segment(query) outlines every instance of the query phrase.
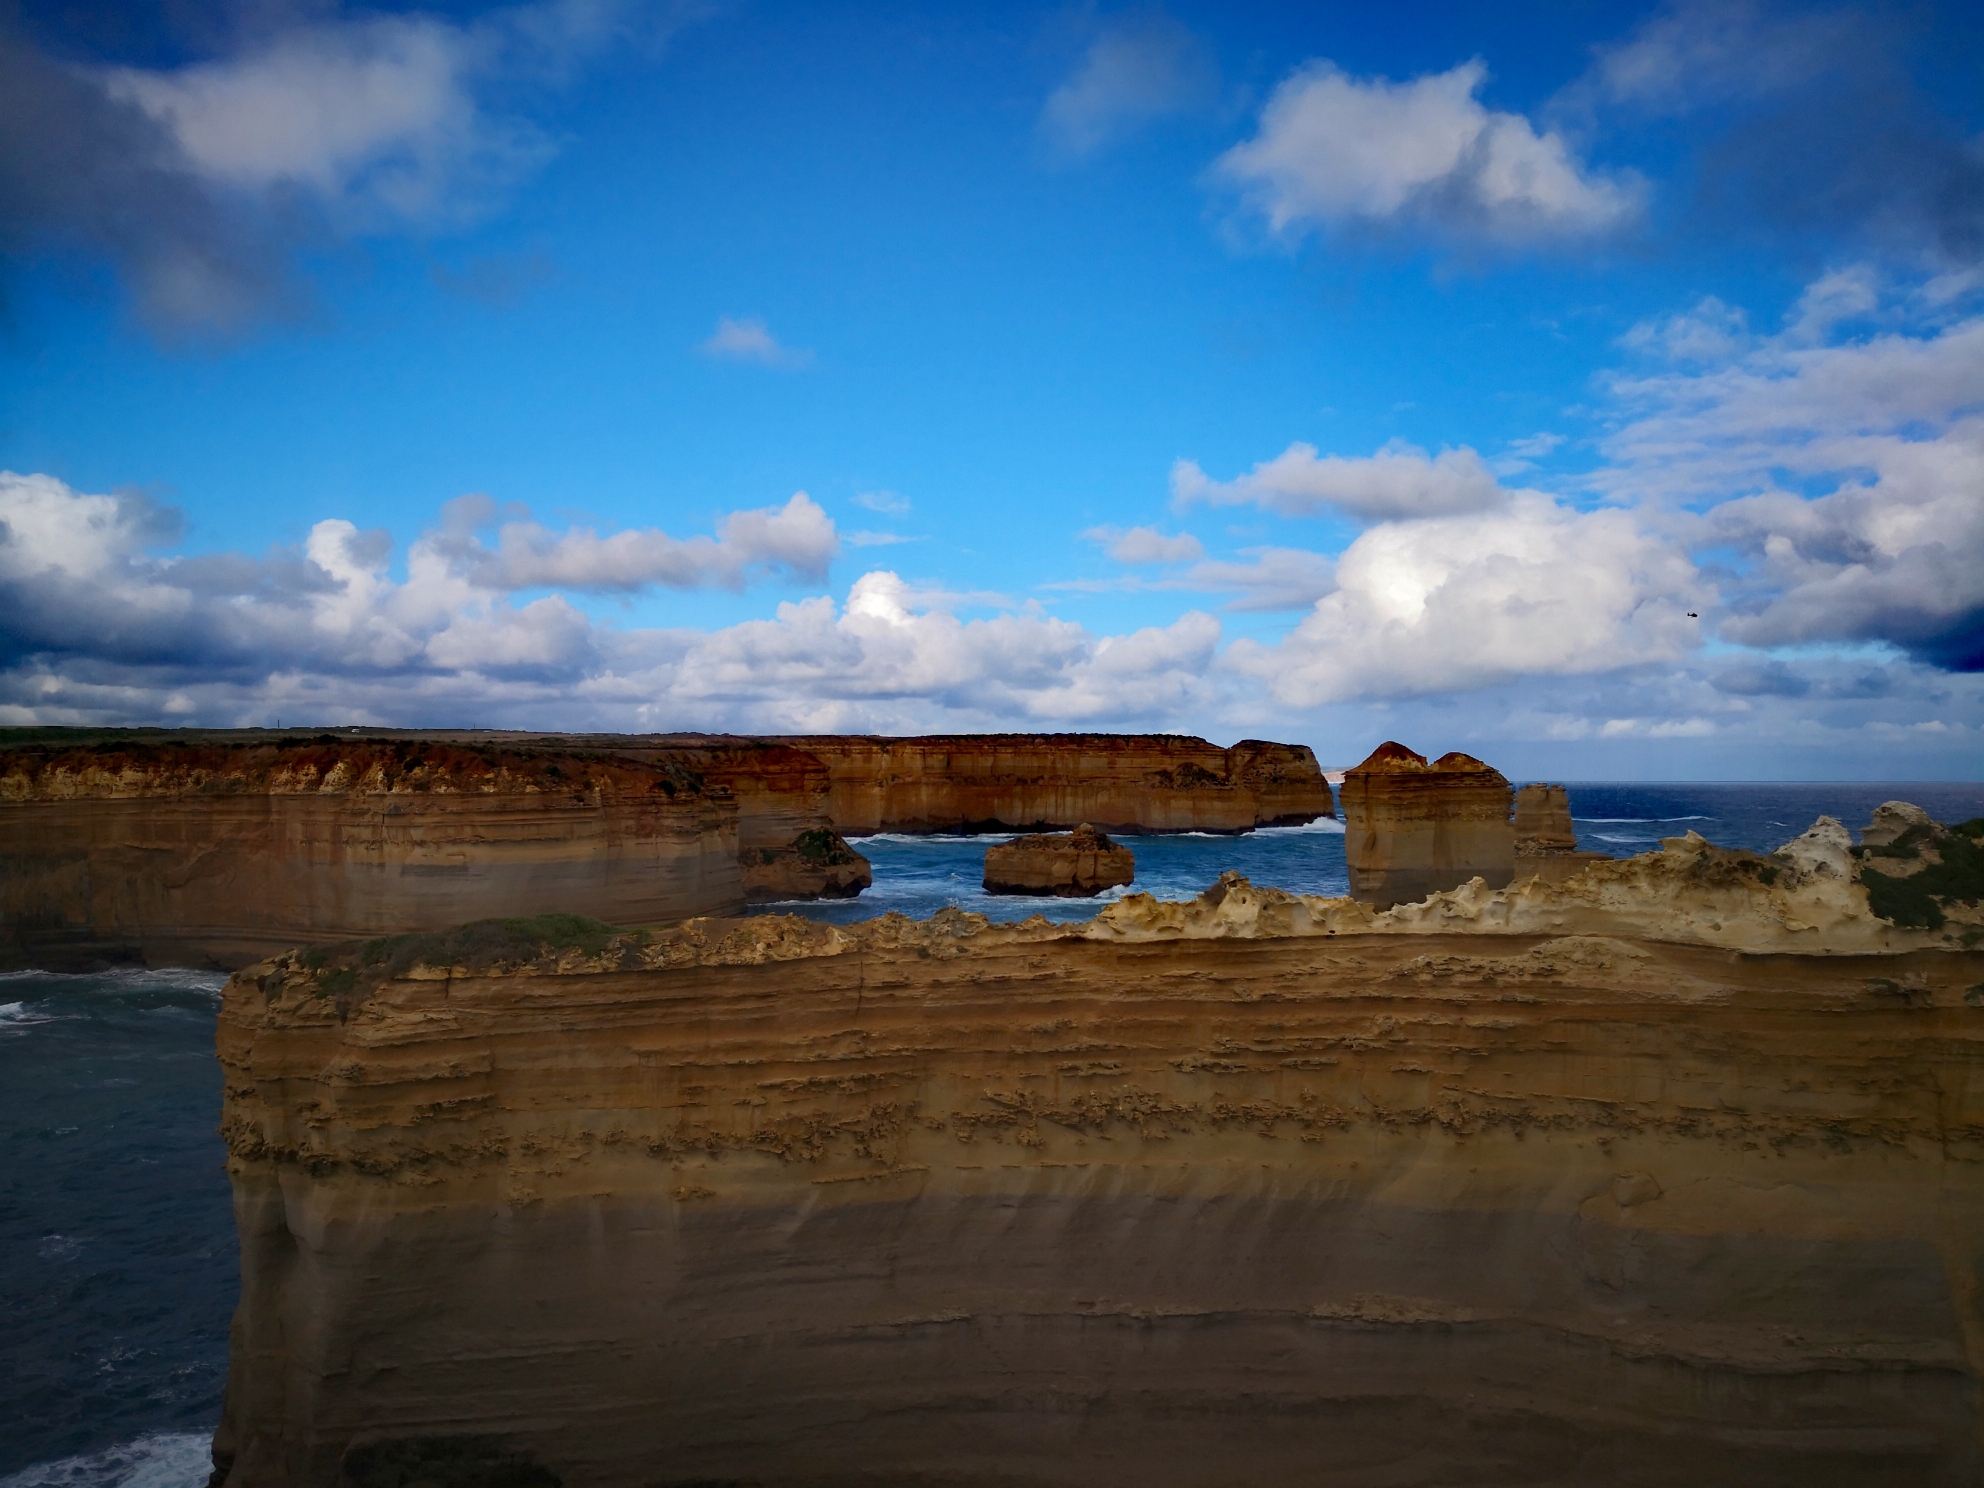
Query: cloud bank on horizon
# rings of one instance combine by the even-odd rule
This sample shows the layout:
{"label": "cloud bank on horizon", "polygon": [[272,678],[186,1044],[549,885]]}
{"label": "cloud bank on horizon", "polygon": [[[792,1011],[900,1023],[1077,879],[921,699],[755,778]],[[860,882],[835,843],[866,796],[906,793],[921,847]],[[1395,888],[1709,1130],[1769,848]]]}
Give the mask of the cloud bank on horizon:
{"label": "cloud bank on horizon", "polygon": [[[1403,397],[1355,409],[1356,433],[1307,392],[1264,414],[1186,377],[1134,440],[1106,435],[1121,491],[1102,502],[1054,488],[1053,463],[1092,469],[1077,426],[1034,469],[1042,495],[961,502],[995,452],[976,431],[923,435],[915,411],[943,389],[982,425],[1056,427],[1004,382],[1005,325],[947,340],[924,313],[884,346],[878,310],[926,273],[945,313],[1008,289],[913,243],[896,267],[836,246],[834,217],[766,227],[762,256],[737,267],[763,187],[722,171],[668,188],[703,201],[614,250],[612,211],[488,308],[519,328],[488,344],[531,387],[560,375],[594,390],[534,432],[603,445],[601,486],[657,450],[639,432],[666,401],[597,419],[598,373],[558,360],[573,331],[629,342],[705,413],[672,425],[664,454],[752,470],[753,501],[571,499],[564,479],[519,493],[483,477],[473,440],[439,441],[475,490],[385,512],[265,492],[289,523],[255,551],[214,539],[199,491],[140,463],[93,487],[61,408],[1,436],[0,617],[0,723],[336,721],[775,731],[1118,727],[1279,734],[1345,750],[1400,732],[1567,766],[1697,773],[1755,750],[1848,774],[1974,773],[1984,701],[1984,152],[1880,14],[1751,4],[1626,6],[1568,72],[1501,94],[1487,49],[1386,69],[1372,59],[1425,47],[1378,31],[1351,57],[1292,53],[1271,77],[1239,79],[1246,21],[1149,10],[1092,16],[1015,51],[1063,58],[1001,148],[1037,212],[1061,211],[1079,182],[1197,229],[1173,304],[1107,300],[1118,337],[1214,313],[1249,285],[1342,269],[1397,312],[1362,354]],[[18,26],[0,39],[0,254],[48,325],[99,339],[97,379],[144,405],[144,363],[328,355],[345,332],[322,319],[344,282],[320,265],[371,245],[490,233],[555,185],[580,133],[560,113],[580,76],[753,43],[747,22],[610,0],[548,0],[451,20],[416,12],[242,11],[238,25],[141,59]],[[662,240],[711,257],[665,334],[610,307],[535,326],[530,309],[567,280],[617,282]],[[1456,355],[1455,298],[1541,347],[1507,369]],[[1065,321],[1110,292],[1091,284],[1041,334],[1081,379],[1122,366]],[[827,144],[856,214],[875,215],[905,164],[858,171],[838,136]],[[807,446],[810,490],[766,490],[782,435]],[[1234,366],[1279,345],[1303,310],[1259,317]],[[47,276],[102,267],[122,290],[87,304]],[[1123,266],[1105,241],[1088,267],[1057,237],[1052,280]],[[608,150],[572,166],[624,187],[640,170]],[[1764,151],[1808,191],[1753,190]],[[315,416],[378,422],[382,408],[357,394]],[[1028,279],[1006,304],[1061,291]],[[63,130],[62,160],[33,144]]]}

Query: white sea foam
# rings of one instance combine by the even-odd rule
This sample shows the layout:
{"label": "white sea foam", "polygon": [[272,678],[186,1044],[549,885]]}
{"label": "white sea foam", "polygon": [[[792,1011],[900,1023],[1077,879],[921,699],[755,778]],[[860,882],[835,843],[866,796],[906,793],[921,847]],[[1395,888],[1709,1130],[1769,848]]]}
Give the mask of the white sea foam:
{"label": "white sea foam", "polygon": [[875,843],[916,846],[931,844],[977,844],[990,845],[1010,840],[1020,834],[1009,832],[991,832],[980,834],[921,834],[886,832],[845,838],[858,851],[862,844]]}
{"label": "white sea foam", "polygon": [[0,1479],[0,1488],[202,1488],[211,1474],[210,1437],[207,1433],[157,1433],[98,1452],[41,1463]]}
{"label": "white sea foam", "polygon": [[1667,822],[1710,820],[1715,818],[1702,814],[1696,814],[1661,818],[1594,818],[1578,816],[1573,817],[1573,821],[1593,824],[1647,824]]}
{"label": "white sea foam", "polygon": [[27,983],[65,992],[101,990],[120,993],[154,990],[178,991],[191,990],[218,996],[227,984],[227,973],[181,968],[116,968],[98,972],[78,973],[34,969],[0,972],[0,988]]}
{"label": "white sea foam", "polygon": [[0,1028],[23,1027],[54,1021],[53,1017],[30,1008],[22,1001],[0,1004]]}
{"label": "white sea foam", "polygon": [[1310,823],[1298,825],[1263,827],[1255,829],[1254,836],[1275,836],[1305,834],[1343,835],[1345,829],[1344,823],[1336,818],[1322,818]]}

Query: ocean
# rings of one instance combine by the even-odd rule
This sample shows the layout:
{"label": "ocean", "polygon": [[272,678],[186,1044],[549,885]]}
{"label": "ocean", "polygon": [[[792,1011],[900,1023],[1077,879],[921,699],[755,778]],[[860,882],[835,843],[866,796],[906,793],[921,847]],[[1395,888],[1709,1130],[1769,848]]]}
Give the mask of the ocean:
{"label": "ocean", "polygon": [[[235,1236],[217,1124],[221,1084],[212,1042],[222,977],[200,972],[160,970],[77,976],[29,972],[0,975],[0,1442],[0,1488],[196,1488],[208,1477],[207,1440],[218,1417],[236,1280]],[[1769,851],[1829,813],[1857,829],[1882,800],[1910,799],[1948,823],[1984,815],[1984,784],[1569,784],[1581,845],[1627,857],[1691,829],[1721,845]],[[995,898],[980,889],[982,853],[995,838],[883,836],[856,841],[875,866],[876,885],[854,902],[766,906],[840,923],[896,911],[920,917],[951,904],[1000,919],[1088,917],[1099,902]],[[1340,895],[1347,886],[1341,827],[1327,823],[1236,836],[1189,835],[1125,838],[1137,856],[1138,880],[1126,891],[1190,898],[1228,868],[1291,891]]]}

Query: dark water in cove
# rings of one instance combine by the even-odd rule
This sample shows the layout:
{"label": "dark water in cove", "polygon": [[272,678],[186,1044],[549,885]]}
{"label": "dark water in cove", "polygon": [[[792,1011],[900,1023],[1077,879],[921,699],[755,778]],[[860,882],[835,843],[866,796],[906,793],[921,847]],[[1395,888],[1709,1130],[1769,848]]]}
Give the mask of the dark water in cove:
{"label": "dark water in cove", "polygon": [[[194,1488],[207,1478],[206,1440],[217,1419],[236,1282],[235,1240],[217,1125],[221,1083],[211,1044],[221,978],[194,972],[158,971],[95,976],[0,975],[0,1488]],[[1822,812],[1858,828],[1881,800],[1911,799],[1945,822],[1984,815],[1984,785],[1572,785],[1571,798],[1583,846],[1627,856],[1693,828],[1718,844],[1768,850],[1803,831]],[[876,885],[856,902],[768,907],[841,923],[895,910],[922,917],[951,903],[1001,919],[1087,917],[1097,902],[991,898],[980,890],[982,855],[991,838],[909,838],[883,835],[857,844],[875,865]],[[1342,832],[1330,824],[1233,836],[1127,838],[1139,862],[1134,891],[1189,898],[1230,867],[1259,882],[1306,893],[1341,894],[1346,886]]]}

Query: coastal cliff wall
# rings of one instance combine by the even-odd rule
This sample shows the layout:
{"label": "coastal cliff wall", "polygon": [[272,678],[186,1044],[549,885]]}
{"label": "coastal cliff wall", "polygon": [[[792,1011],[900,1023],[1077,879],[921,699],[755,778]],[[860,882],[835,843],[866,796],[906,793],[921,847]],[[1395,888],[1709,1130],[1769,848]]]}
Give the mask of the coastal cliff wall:
{"label": "coastal cliff wall", "polygon": [[[359,1482],[353,1463],[499,1453],[565,1485],[858,1482],[1144,1484],[1324,1481],[1347,1488],[1453,1483],[1961,1485],[1978,1481],[1984,1349],[1984,955],[1873,919],[1826,832],[1753,869],[1692,843],[1586,873],[1600,884],[1461,890],[1391,914],[1226,881],[1185,906],[1133,895],[1086,924],[997,926],[951,910],[928,922],[701,921],[585,947],[413,943],[370,966],[346,951],[278,957],[229,983],[218,1032],[244,1276],[217,1459],[229,1488]],[[1676,918],[1675,940],[1633,933],[1657,915]]]}
{"label": "coastal cliff wall", "polygon": [[782,741],[819,757],[832,777],[827,810],[838,830],[852,835],[990,830],[1068,830],[1084,822],[1110,832],[1245,832],[1261,826],[1300,824],[1334,815],[1332,796],[1311,750],[1304,747],[1249,740],[1224,749],[1200,739],[1173,735],[990,734],[928,737],[796,736]]}
{"label": "coastal cliff wall", "polygon": [[573,753],[329,740],[255,745],[112,745],[79,749],[15,748],[0,755],[0,958],[43,966],[130,959],[235,966],[303,941],[394,933],[496,916],[570,911],[631,924],[735,910],[745,902],[737,861],[735,801],[678,766]]}

